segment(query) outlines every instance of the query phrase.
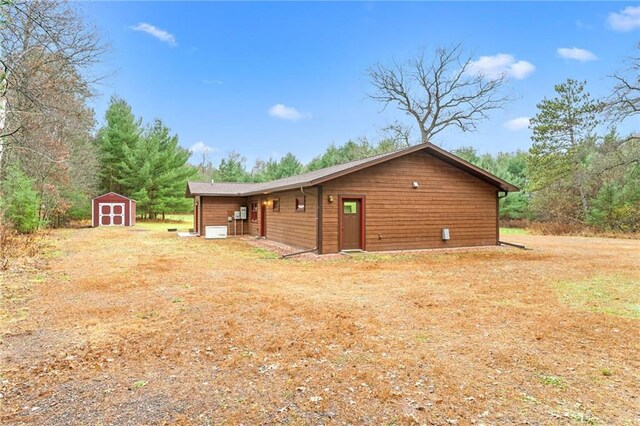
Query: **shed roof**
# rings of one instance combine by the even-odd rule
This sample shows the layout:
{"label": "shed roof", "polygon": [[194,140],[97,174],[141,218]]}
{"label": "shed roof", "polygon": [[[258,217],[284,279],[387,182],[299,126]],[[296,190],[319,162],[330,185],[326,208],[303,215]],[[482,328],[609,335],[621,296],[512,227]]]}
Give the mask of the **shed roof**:
{"label": "shed roof", "polygon": [[106,196],[115,196],[119,197],[123,199],[129,200],[133,202],[135,202],[135,200],[133,199],[114,192],[109,192],[97,196],[92,199],[93,200],[99,199]]}
{"label": "shed roof", "polygon": [[187,186],[187,197],[198,195],[207,196],[244,196],[264,194],[303,187],[313,186],[344,175],[412,153],[423,150],[444,161],[462,170],[471,174],[503,191],[514,192],[520,190],[516,186],[430,143],[424,143],[389,153],[381,154],[297,175],[263,183],[215,183],[189,182]]}

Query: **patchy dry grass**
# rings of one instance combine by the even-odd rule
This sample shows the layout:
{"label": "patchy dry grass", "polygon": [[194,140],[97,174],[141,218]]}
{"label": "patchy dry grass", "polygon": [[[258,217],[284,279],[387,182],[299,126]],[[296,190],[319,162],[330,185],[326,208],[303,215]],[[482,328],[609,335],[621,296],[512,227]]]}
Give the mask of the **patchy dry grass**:
{"label": "patchy dry grass", "polygon": [[575,281],[562,281],[557,284],[558,291],[563,302],[577,309],[610,314],[633,318],[640,318],[640,284],[637,278],[632,276],[624,276],[621,271],[611,275],[597,276],[585,280]]}
{"label": "patchy dry grass", "polygon": [[[53,232],[50,240],[60,254],[49,260],[48,270],[25,273],[13,286],[30,286],[8,315],[17,315],[18,306],[29,313],[20,321],[2,321],[0,422],[4,424],[333,424],[515,424],[636,424],[640,415],[640,322],[636,317],[617,313],[627,303],[636,303],[640,278],[640,241],[591,238],[515,235],[510,238],[534,250],[503,249],[344,256],[321,260],[279,259],[239,239],[217,240],[185,239],[143,227],[84,229]],[[613,309],[590,309],[593,297],[599,305]]]}

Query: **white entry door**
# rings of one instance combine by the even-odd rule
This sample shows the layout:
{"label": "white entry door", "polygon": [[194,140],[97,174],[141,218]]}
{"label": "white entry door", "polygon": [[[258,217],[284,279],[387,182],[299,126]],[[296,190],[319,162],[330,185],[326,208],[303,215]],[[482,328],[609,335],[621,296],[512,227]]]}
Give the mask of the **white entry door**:
{"label": "white entry door", "polygon": [[99,203],[99,224],[102,226],[124,226],[124,213],[125,215],[124,203]]}

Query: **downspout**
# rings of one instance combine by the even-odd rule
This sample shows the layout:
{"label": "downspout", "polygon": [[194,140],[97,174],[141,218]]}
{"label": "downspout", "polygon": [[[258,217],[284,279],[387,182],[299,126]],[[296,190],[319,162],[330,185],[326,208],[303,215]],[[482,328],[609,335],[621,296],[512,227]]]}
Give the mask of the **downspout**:
{"label": "downspout", "polygon": [[[308,249],[296,252],[285,254],[280,257],[283,259],[302,254],[313,252],[318,250],[318,238],[320,230],[319,227],[320,226],[319,219],[319,213],[320,209],[319,202],[320,198],[316,195],[305,193],[304,187],[300,187],[300,192],[305,196],[305,200],[307,195],[314,196],[316,199],[316,215],[315,219],[316,223],[316,246],[312,249]],[[319,191],[321,190],[318,188],[316,189]]]}

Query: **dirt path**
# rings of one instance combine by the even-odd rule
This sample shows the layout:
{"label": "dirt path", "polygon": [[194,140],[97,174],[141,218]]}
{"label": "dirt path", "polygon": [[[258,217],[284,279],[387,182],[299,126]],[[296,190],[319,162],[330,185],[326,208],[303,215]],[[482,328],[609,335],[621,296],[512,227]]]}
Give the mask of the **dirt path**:
{"label": "dirt path", "polygon": [[6,323],[0,347],[2,371],[2,424],[253,424],[276,423],[305,424],[517,423],[546,424],[581,422],[608,424],[640,424],[640,320],[631,316],[593,312],[590,305],[580,307],[563,299],[557,289],[558,283],[603,282],[640,287],[640,241],[559,237],[510,236],[509,240],[526,243],[533,251],[510,249],[369,256],[312,261],[279,260],[239,240],[207,241],[132,228],[61,231],[53,234],[60,252],[42,275],[27,277],[26,319]]}

